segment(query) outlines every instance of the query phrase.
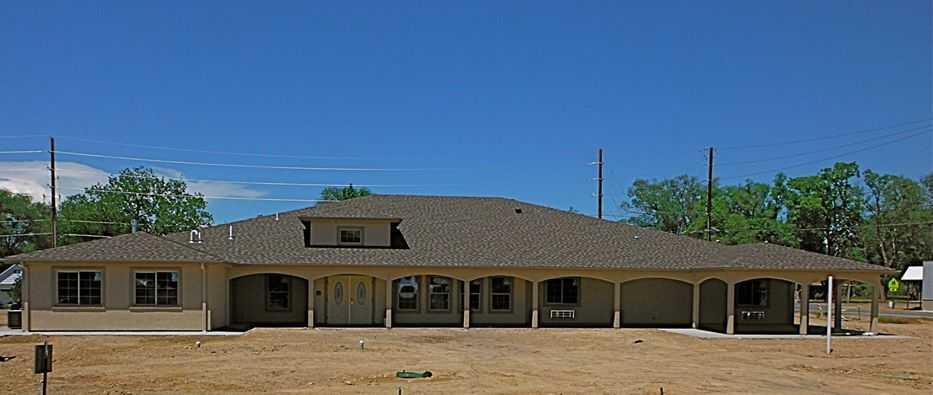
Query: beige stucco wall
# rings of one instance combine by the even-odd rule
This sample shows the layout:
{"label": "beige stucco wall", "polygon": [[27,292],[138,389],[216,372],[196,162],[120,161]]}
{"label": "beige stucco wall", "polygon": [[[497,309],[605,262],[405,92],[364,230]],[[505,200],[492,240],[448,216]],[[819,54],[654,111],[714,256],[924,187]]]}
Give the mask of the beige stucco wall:
{"label": "beige stucco wall", "polygon": [[676,280],[653,278],[646,278],[623,283],[621,295],[621,321],[623,326],[687,326],[692,324],[692,309],[693,285]]}
{"label": "beige stucco wall", "polygon": [[[543,280],[560,277],[582,277],[581,305],[576,307],[580,325],[602,324],[609,320],[604,316],[614,308],[613,292],[616,284],[621,284],[622,324],[674,323],[688,326],[691,316],[692,284],[711,278],[723,279],[731,285],[747,279],[769,277],[804,283],[819,281],[832,273],[836,278],[877,283],[879,275],[875,273],[842,273],[779,271],[727,271],[655,272],[618,270],[471,268],[381,267],[207,264],[207,307],[211,328],[219,328],[230,324],[234,293],[229,280],[247,275],[261,273],[281,273],[315,281],[314,296],[315,324],[325,324],[326,277],[341,274],[365,275],[373,278],[374,325],[383,325],[386,305],[385,283],[408,275],[440,275],[463,281],[483,278],[483,299],[479,310],[471,313],[471,326],[500,325],[528,326],[531,321],[533,282],[539,282],[539,322],[547,327],[550,307],[544,303]],[[27,312],[25,318],[33,331],[64,330],[201,330],[204,320],[201,309],[201,264],[169,264],[85,263],[63,264],[28,263],[25,287]],[[100,308],[69,308],[52,306],[55,286],[53,268],[101,268],[104,272],[104,306]],[[132,289],[132,272],[133,268],[181,270],[181,307],[159,309],[131,307]],[[450,313],[412,314],[394,311],[394,319],[397,324],[451,325],[463,322],[459,281],[453,281]],[[515,276],[512,312],[489,312],[489,276]],[[772,290],[772,305],[783,309],[767,314],[778,318],[788,311],[792,314],[793,292],[791,288],[787,293]],[[653,281],[645,282],[634,281],[645,278],[665,278],[689,282],[681,287],[673,283]],[[258,293],[255,298],[264,301],[264,293]],[[779,300],[778,295],[787,295],[789,299]],[[707,302],[702,302],[701,309],[708,309]],[[741,325],[736,312],[736,324]],[[307,288],[302,292],[307,299]],[[421,306],[426,306],[426,295]]]}
{"label": "beige stucco wall", "polygon": [[721,332],[726,331],[727,308],[726,304],[727,296],[727,284],[719,280],[711,279],[700,284],[700,305],[699,326],[704,329],[708,329]]}
{"label": "beige stucco wall", "polygon": [[319,219],[311,221],[311,245],[333,246],[338,245],[338,229],[344,227],[357,227],[363,229],[363,246],[372,246],[385,247],[390,246],[390,238],[391,226],[389,221],[383,220],[328,220]]}
{"label": "beige stucco wall", "polygon": [[[29,290],[30,330],[37,331],[76,330],[201,330],[203,321],[201,302],[201,286],[202,274],[199,264],[100,264],[86,263],[64,264],[33,264],[29,265],[31,286]],[[55,271],[70,269],[94,269],[103,271],[102,307],[59,306],[55,304],[56,292]],[[145,270],[162,269],[180,271],[180,307],[134,307],[133,273],[135,269]]]}
{"label": "beige stucco wall", "polygon": [[[578,299],[578,303],[574,305],[552,304],[546,303],[547,285],[545,281],[539,283],[539,293],[540,321],[543,326],[611,326],[613,322],[613,310],[614,284],[605,281],[589,278],[581,278]],[[574,320],[560,319],[551,319],[550,314],[551,309],[562,310],[574,310],[575,316]]]}
{"label": "beige stucco wall", "polygon": [[265,324],[284,324],[305,325],[307,317],[307,300],[308,296],[306,280],[295,277],[287,277],[290,284],[289,309],[284,311],[270,311],[266,309],[266,275],[251,275],[231,280],[231,288],[235,290],[232,296],[233,303],[232,308],[233,313],[232,320],[234,324],[244,323]]}

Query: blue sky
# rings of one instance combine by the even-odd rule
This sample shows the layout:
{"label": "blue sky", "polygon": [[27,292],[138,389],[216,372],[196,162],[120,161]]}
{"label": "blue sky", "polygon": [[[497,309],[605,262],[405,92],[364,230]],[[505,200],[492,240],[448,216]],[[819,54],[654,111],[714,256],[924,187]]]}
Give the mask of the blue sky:
{"label": "blue sky", "polygon": [[[61,151],[188,161],[328,167],[403,168],[414,171],[372,172],[305,171],[212,167],[59,155],[69,187],[127,166],[155,165],[164,173],[196,179],[410,185],[373,188],[376,192],[506,196],[557,207],[595,213],[593,162],[596,148],[606,149],[606,205],[618,205],[634,178],[663,178],[685,173],[705,178],[704,146],[744,146],[823,137],[931,118],[931,5],[927,1],[636,2],[493,2],[445,3],[356,2],[339,6],[308,2],[221,2],[94,3],[62,2],[6,4],[0,12],[0,135],[55,135]],[[837,156],[878,171],[918,177],[933,170],[933,138],[929,133],[887,144],[908,126],[805,143],[720,151],[718,175],[725,177],[761,172],[752,179],[770,181],[775,168],[813,162],[787,170],[788,175],[808,174],[831,162],[818,159]],[[0,186],[26,188],[42,185],[44,153],[0,156]],[[199,191],[220,196],[314,199],[320,188],[254,186],[210,182],[197,184]],[[307,203],[211,200],[210,207],[220,221],[300,207]],[[162,150],[111,144],[120,143],[290,156],[258,157]],[[0,139],[0,151],[46,147],[42,138]],[[725,165],[784,156],[792,158],[762,163]]]}

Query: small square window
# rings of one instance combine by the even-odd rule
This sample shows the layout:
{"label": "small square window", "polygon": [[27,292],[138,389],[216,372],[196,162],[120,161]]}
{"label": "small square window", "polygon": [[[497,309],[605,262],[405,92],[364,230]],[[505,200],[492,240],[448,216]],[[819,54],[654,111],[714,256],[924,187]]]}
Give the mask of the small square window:
{"label": "small square window", "polygon": [[363,238],[363,232],[362,228],[339,228],[339,244],[362,244]]}

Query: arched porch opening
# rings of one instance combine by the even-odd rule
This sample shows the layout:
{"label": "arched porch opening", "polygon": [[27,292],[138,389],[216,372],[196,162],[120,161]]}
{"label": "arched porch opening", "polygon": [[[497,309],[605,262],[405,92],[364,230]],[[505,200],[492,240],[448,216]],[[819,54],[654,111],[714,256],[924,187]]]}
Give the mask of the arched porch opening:
{"label": "arched porch opening", "polygon": [[505,274],[501,275],[497,274],[473,279],[461,283],[461,310],[468,310],[463,313],[461,321],[468,319],[468,327],[527,327],[531,325],[533,301],[533,282],[520,277]]}
{"label": "arched porch opening", "polygon": [[229,288],[231,305],[230,327],[241,329],[248,329],[254,327],[307,327],[308,294],[307,290],[308,281],[300,277],[276,273],[258,273],[229,279]]}
{"label": "arched porch opening", "polygon": [[739,334],[794,334],[799,333],[799,327],[795,324],[796,288],[796,283],[783,279],[763,277],[745,280],[734,284],[734,333]]}
{"label": "arched porch opening", "polygon": [[538,282],[539,327],[612,327],[614,316],[614,303],[615,291],[613,283],[597,278],[578,276],[568,276],[548,279]]}
{"label": "arched porch opening", "polygon": [[727,295],[728,285],[725,281],[715,278],[711,278],[700,283],[699,319],[698,328],[718,332],[725,333],[727,324]]}
{"label": "arched porch opening", "polygon": [[393,279],[386,298],[391,308],[388,312],[391,316],[392,326],[409,327],[457,327],[463,325],[463,297],[464,281],[447,276],[432,274],[413,274]]}
{"label": "arched porch opening", "polygon": [[315,324],[319,326],[338,327],[366,327],[383,325],[385,317],[386,295],[386,281],[371,276],[352,273],[353,274],[335,274],[315,279],[313,290],[313,299],[315,314]]}
{"label": "arched porch opening", "polygon": [[683,281],[665,278],[642,278],[635,280],[631,280],[621,284],[621,305],[620,318],[622,327],[691,327],[693,322],[692,312],[693,304],[693,284]]}

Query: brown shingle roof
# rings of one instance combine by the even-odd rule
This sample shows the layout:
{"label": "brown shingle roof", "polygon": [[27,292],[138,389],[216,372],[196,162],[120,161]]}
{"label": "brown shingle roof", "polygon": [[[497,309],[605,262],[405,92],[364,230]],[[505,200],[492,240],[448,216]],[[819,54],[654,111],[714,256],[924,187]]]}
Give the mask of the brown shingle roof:
{"label": "brown shingle roof", "polygon": [[[375,195],[283,213],[278,216],[264,216],[202,229],[202,244],[188,244],[188,231],[165,236],[179,247],[204,252],[202,258],[241,264],[290,264],[387,266],[571,268],[669,270],[719,269],[723,268],[805,270],[820,269],[874,271],[884,270],[878,266],[772,245],[725,246],[692,238],[595,218],[505,198],[392,195]],[[302,218],[326,218],[372,218],[401,219],[398,228],[408,245],[409,249],[305,247]],[[110,254],[108,245],[92,242],[86,244],[88,256],[101,258]],[[228,240],[228,225],[234,226],[235,239]],[[129,248],[131,243],[118,243],[117,250]],[[33,260],[31,254],[22,256]],[[122,256],[133,255],[125,251]]]}
{"label": "brown shingle roof", "polygon": [[113,237],[48,249],[7,257],[8,260],[26,262],[32,261],[37,262],[43,261],[52,262],[221,262],[222,260],[210,254],[162,237],[143,232],[137,232]]}

